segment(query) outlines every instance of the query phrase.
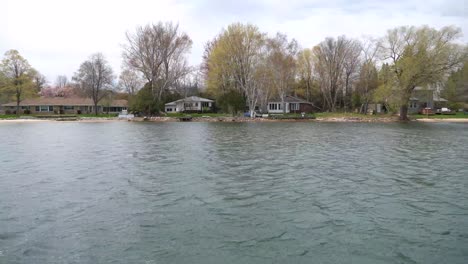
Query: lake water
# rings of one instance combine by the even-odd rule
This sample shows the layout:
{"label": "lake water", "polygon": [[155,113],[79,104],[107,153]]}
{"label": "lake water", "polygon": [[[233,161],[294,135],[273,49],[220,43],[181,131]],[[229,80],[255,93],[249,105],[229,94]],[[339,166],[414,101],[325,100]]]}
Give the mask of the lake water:
{"label": "lake water", "polygon": [[453,124],[281,123],[134,123],[130,122],[86,123],[45,122],[41,123],[0,123],[0,263],[468,263],[468,124]]}

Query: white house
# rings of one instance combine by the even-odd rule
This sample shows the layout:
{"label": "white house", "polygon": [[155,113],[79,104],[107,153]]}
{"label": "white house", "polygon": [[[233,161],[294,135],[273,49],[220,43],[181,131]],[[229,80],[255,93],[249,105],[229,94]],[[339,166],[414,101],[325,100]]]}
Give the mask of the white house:
{"label": "white house", "polygon": [[165,112],[167,113],[190,112],[208,112],[213,110],[214,102],[214,101],[209,99],[203,98],[196,96],[191,96],[182,99],[165,104]]}

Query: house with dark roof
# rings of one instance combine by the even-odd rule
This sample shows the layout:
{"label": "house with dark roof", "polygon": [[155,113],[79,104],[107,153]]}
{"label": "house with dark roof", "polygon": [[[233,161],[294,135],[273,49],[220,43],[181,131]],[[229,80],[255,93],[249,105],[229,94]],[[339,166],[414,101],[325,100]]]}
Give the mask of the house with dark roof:
{"label": "house with dark roof", "polygon": [[165,112],[168,113],[191,112],[209,112],[213,110],[214,105],[214,101],[210,99],[198,97],[199,96],[191,96],[182,99],[165,104]]}
{"label": "house with dark roof", "polygon": [[277,98],[269,101],[267,106],[267,110],[269,114],[292,113],[309,113],[313,112],[314,108],[312,103],[300,98],[292,96],[285,96],[284,100],[282,100]]}
{"label": "house with dark roof", "polygon": [[[56,97],[51,98],[39,97],[40,98],[26,99],[20,102],[20,114],[26,113],[37,114],[77,114],[94,113],[94,104],[91,98],[80,98],[76,97],[72,98]],[[98,103],[98,113],[118,113],[123,110],[127,110],[128,104],[127,100],[103,100]],[[11,102],[3,105],[2,104],[3,112],[8,113],[16,113],[17,107],[16,102]]]}

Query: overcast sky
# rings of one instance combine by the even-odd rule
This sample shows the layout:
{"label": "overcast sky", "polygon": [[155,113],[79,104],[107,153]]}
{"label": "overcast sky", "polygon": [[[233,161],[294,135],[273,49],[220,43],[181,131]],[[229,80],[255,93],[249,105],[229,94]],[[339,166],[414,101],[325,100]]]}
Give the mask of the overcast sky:
{"label": "overcast sky", "polygon": [[234,0],[230,1],[212,0],[134,0],[128,1],[116,0],[0,0],[0,6],[3,12],[0,16],[0,52],[2,56],[8,49],[16,49],[37,69],[53,83],[57,75],[66,75],[70,78],[82,62],[95,52],[102,52],[110,62],[116,74],[120,72],[122,46],[125,42],[125,32],[134,30],[135,26],[162,21],[174,21],[193,39],[193,45],[189,60],[190,64],[195,65],[200,63],[204,44],[220,32],[222,28],[234,22],[247,22],[255,24],[263,31],[272,35],[279,31],[285,33],[291,38],[296,38],[302,47],[312,47],[328,36],[344,35],[358,38],[369,35],[376,37],[384,35],[387,29],[403,25],[427,25],[438,28],[447,25],[461,27],[464,33],[463,42],[468,43],[468,5],[466,0],[406,0],[384,1],[358,0],[354,1],[334,0],[320,1],[308,0]]}

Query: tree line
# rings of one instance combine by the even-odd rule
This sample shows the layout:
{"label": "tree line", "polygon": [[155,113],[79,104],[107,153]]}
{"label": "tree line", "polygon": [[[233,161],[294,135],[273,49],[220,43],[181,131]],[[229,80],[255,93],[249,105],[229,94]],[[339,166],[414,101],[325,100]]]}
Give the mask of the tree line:
{"label": "tree line", "polygon": [[201,65],[196,67],[188,65],[187,57],[192,47],[192,40],[177,24],[160,22],[137,27],[134,31],[126,33],[126,40],[122,53],[123,62],[120,76],[116,78],[110,65],[101,53],[94,54],[81,64],[70,82],[64,75],[58,77],[54,85],[46,85],[45,77],[36,70],[14,49],[6,52],[0,68],[0,101],[15,99],[18,108],[22,99],[33,96],[85,96],[91,98],[96,105],[107,96],[120,90],[119,96],[129,100],[131,110],[148,114],[159,114],[164,108],[164,103],[190,95],[197,94],[215,99],[221,111],[235,114],[247,110],[252,114],[257,108],[265,112],[269,100],[274,99],[284,102],[286,96],[291,95],[301,97],[313,103],[317,111],[357,111],[365,114],[370,103],[382,103],[390,112],[400,112],[400,119],[407,119],[408,103],[414,89],[419,86],[438,85],[445,87],[444,96],[455,102],[468,103],[467,74],[467,46],[459,43],[461,29],[450,26],[436,29],[425,26],[419,27],[409,26],[392,29],[380,38],[360,40],[342,36],[335,38],[329,37],[312,48],[301,48],[298,42],[281,33],[270,36],[253,24],[232,23],[206,44]]}

